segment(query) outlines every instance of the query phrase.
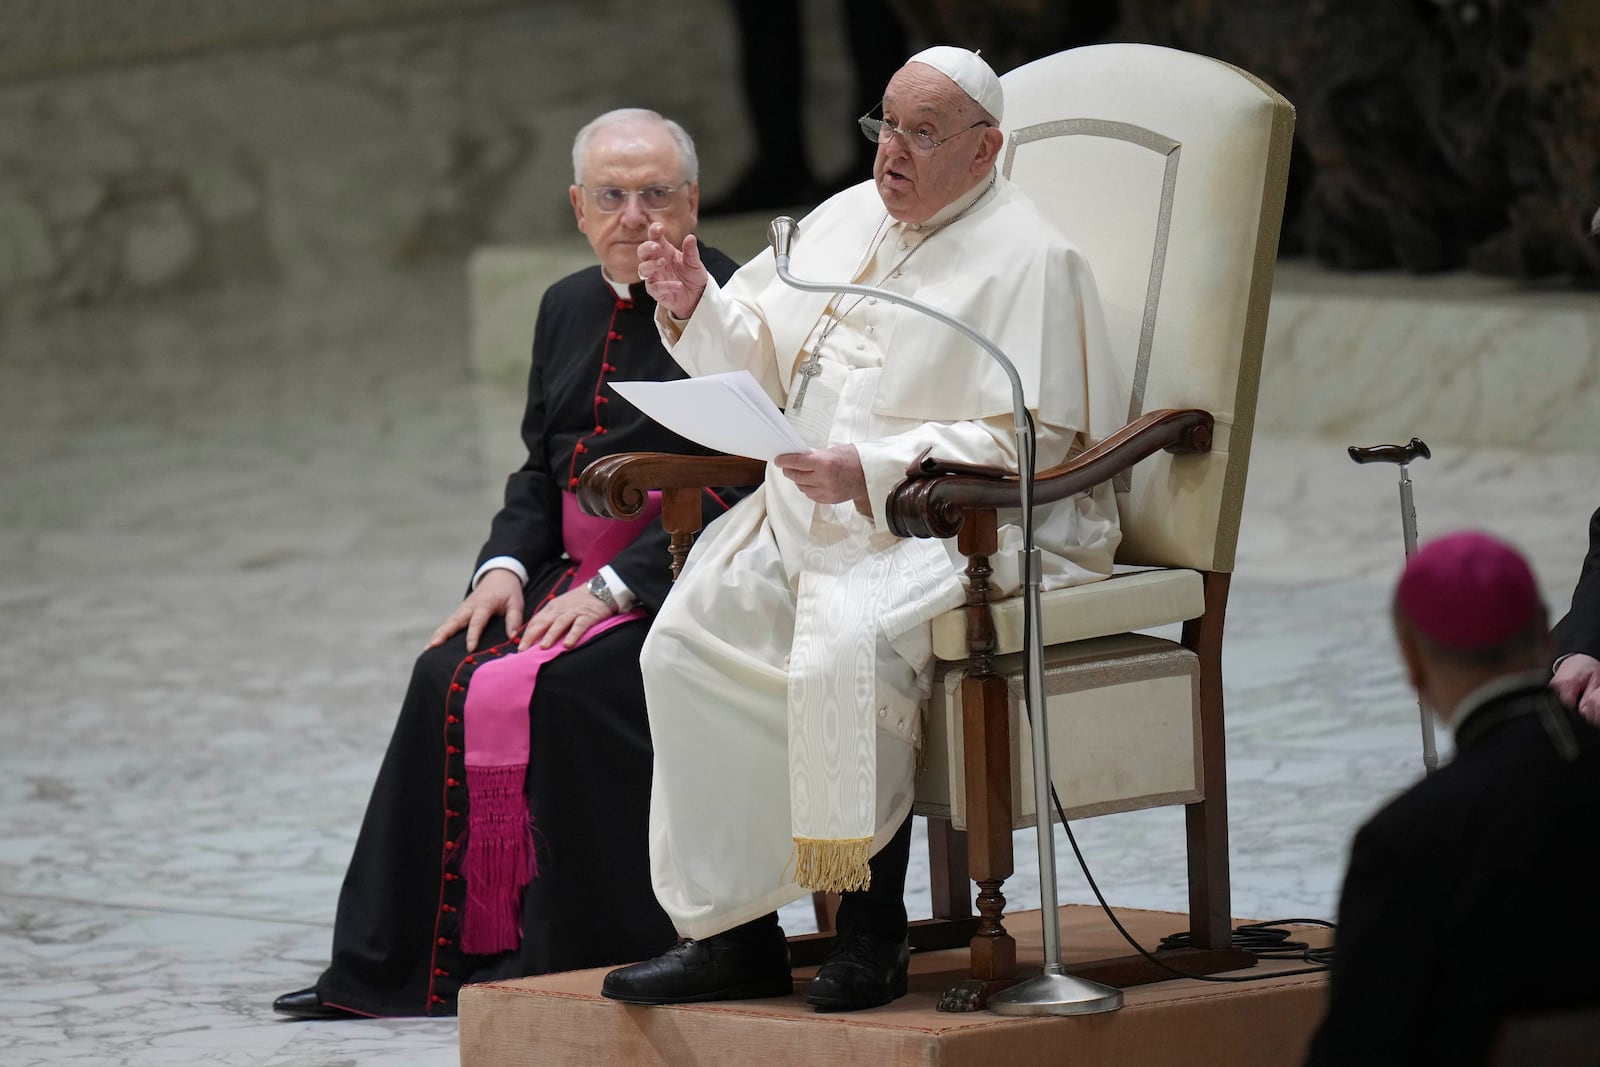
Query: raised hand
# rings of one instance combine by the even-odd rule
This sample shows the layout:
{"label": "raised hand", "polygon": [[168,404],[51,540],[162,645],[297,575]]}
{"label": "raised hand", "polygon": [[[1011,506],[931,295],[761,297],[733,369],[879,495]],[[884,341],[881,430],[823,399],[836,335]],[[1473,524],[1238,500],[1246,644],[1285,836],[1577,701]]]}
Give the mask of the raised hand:
{"label": "raised hand", "polygon": [[685,235],[681,249],[674,247],[665,235],[664,224],[652,221],[647,231],[647,239],[638,246],[639,265],[638,272],[651,296],[677,318],[686,319],[691,316],[708,284],[709,275],[701,260],[697,240],[692,234]]}

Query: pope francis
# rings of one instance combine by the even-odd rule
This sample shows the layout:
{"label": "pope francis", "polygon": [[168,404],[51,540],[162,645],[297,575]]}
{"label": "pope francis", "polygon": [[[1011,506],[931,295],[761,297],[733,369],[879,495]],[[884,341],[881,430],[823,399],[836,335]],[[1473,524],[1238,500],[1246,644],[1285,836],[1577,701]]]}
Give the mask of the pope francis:
{"label": "pope francis", "polygon": [[[933,319],[886,300],[796,291],[776,277],[771,255],[758,256],[721,287],[704,269],[692,234],[677,247],[655,226],[637,252],[662,339],[690,375],[748,369],[812,449],[775,459],[764,486],[705,530],[652,628],[641,657],[655,756],[650,827],[652,877],[657,897],[684,939],[661,957],[613,971],[603,985],[608,998],[647,1004],[790,995],[789,957],[774,909],[815,889],[841,891],[836,944],[805,995],[819,1011],[883,1005],[906,991],[906,913],[903,901],[915,767],[932,667],[930,619],[963,603],[962,565],[952,543],[895,537],[880,521],[889,492],[921,453],[973,464],[1016,466],[1010,381],[979,347]],[[883,287],[938,307],[992,339],[1017,365],[1036,425],[1041,469],[1085,448],[1087,361],[1104,358],[1104,329],[1092,275],[1085,259],[997,170],[1004,102],[998,78],[976,53],[942,45],[917,54],[889,80],[879,116],[859,120],[877,147],[872,180],[842,191],[801,221],[791,260],[796,276]],[[1120,533],[1109,486],[1037,512],[1046,588],[1107,576]],[[1021,533],[1012,515],[994,559],[998,589],[1015,590]]]}

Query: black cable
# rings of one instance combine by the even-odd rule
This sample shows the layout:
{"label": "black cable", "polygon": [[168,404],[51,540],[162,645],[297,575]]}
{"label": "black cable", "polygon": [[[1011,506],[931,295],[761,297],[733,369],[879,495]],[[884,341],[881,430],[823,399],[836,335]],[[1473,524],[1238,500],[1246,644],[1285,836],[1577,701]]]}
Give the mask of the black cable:
{"label": "black cable", "polygon": [[[1334,923],[1312,919],[1280,919],[1243,925],[1233,931],[1232,944],[1262,959],[1302,959],[1315,965],[1302,969],[1244,976],[1201,975],[1184,971],[1161,960],[1138,943],[1121,923],[1099,889],[1065,816],[1063,806],[1052,781],[1050,787],[1052,802],[1082,871],[1101,908],[1125,941],[1143,958],[1175,976],[1219,983],[1240,983],[1327,972],[1330,968],[1334,950],[1333,944],[1320,948],[1312,948],[1305,942],[1289,941],[1290,932],[1279,928],[1276,924],[1289,923],[1320,926],[1330,930],[1337,929]],[[1186,947],[1192,945],[1192,935],[1185,931],[1162,939],[1162,947]]]}
{"label": "black cable", "polygon": [[[1300,959],[1315,965],[1303,969],[1245,976],[1222,976],[1193,974],[1172,966],[1142,947],[1124,927],[1102,894],[1076,841],[1053,782],[1050,786],[1051,799],[1081,869],[1102,910],[1125,941],[1143,958],[1175,976],[1213,982],[1239,983],[1326,972],[1330,968],[1334,950],[1333,944],[1320,948],[1312,948],[1305,942],[1290,940],[1290,931],[1279,928],[1278,924],[1314,925],[1335,931],[1335,923],[1313,919],[1280,919],[1242,925],[1232,932],[1232,945],[1250,953],[1258,959]],[[1193,944],[1189,930],[1162,938],[1161,947],[1187,947]],[[1032,634],[1031,597],[1023,596],[1025,636]],[[1032,411],[1025,411],[1030,442],[1030,458],[1036,463],[1033,442],[1036,432]],[[1033,550],[1031,522],[1024,531],[1024,554]],[[1032,710],[1024,699],[1023,705],[1031,723]],[[1035,472],[1031,469],[1024,474],[1031,484]],[[1024,561],[1023,574],[1026,579],[1026,565]],[[1039,687],[1042,692],[1043,682],[1040,678]]]}

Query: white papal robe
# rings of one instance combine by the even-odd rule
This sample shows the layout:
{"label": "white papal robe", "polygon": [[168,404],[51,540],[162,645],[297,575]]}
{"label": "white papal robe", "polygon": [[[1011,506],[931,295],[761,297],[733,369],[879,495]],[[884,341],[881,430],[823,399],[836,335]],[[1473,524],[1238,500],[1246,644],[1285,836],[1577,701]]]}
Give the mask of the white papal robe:
{"label": "white papal robe", "polygon": [[[673,357],[692,375],[748,369],[814,449],[853,442],[865,471],[871,517],[850,504],[816,505],[774,466],[760,489],[705,529],[651,629],[641,660],[655,755],[650,824],[651,863],[656,896],[683,935],[700,939],[762,915],[808,892],[794,877],[795,840],[840,821],[820,797],[825,785],[838,791],[879,850],[908,814],[932,666],[930,619],[964,602],[963,561],[952,542],[896,538],[881,523],[888,494],[924,449],[943,460],[1016,467],[1010,382],[983,350],[942,324],[889,301],[799,292],[778,279],[769,253],[743,267],[722,289],[713,280],[687,323],[658,310],[657,324]],[[1084,448],[1088,413],[1085,361],[1104,358],[1104,330],[1092,275],[1082,255],[1005,179],[995,176],[919,227],[889,218],[871,181],[843,191],[802,220],[792,254],[793,274],[809,280],[845,279],[890,288],[952,313],[995,341],[1017,364],[1037,425],[1040,470]],[[1107,486],[1035,511],[1046,589],[1109,575],[1119,534],[1111,488]],[[820,754],[791,775],[790,747],[832,740],[833,723],[808,720],[843,713],[875,719],[877,743],[828,766]],[[1019,586],[1016,516],[1004,516],[993,582],[1004,593]],[[834,318],[799,411],[791,400],[803,379],[795,370]]]}

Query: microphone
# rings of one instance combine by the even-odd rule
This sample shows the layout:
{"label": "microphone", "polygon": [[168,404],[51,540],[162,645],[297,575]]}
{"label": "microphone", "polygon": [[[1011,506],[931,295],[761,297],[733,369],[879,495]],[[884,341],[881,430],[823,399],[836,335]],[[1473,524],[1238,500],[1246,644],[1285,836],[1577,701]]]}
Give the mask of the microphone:
{"label": "microphone", "polygon": [[787,272],[791,247],[798,225],[792,217],[784,215],[773,219],[768,228],[767,238],[774,251],[776,260],[779,266],[780,276]]}
{"label": "microphone", "polygon": [[1041,552],[1034,544],[1034,513],[1035,435],[1018,370],[996,344],[959,319],[929,305],[891,290],[849,283],[819,283],[796,278],[789,271],[790,252],[798,224],[790,216],[778,216],[768,226],[768,240],[774,251],[777,276],[788,286],[807,292],[847,293],[873,297],[910,308],[960,332],[984,350],[1005,371],[1011,385],[1015,431],[1019,461],[1020,504],[1023,545],[1019,552],[1023,580],[1024,618],[1024,698],[1030,721],[1036,803],[1045,974],[991,997],[991,1009],[1002,1014],[1041,1014],[1043,1005],[1079,1005],[1061,1014],[1113,1010],[1123,1005],[1121,990],[1066,974],[1062,963],[1051,808],[1052,779],[1050,775],[1045,703],[1042,687]]}

